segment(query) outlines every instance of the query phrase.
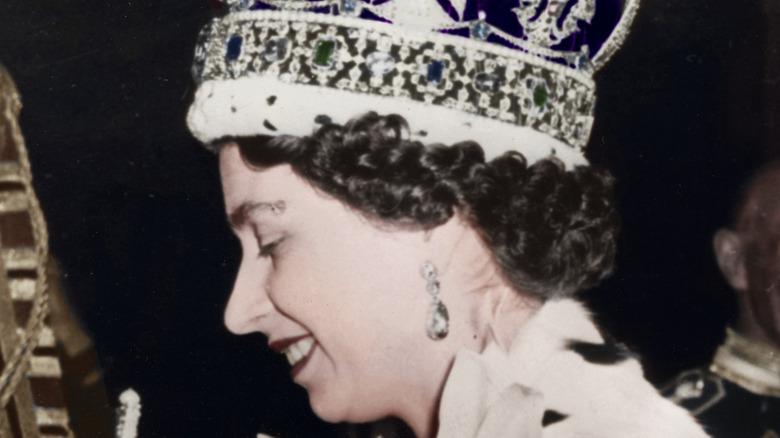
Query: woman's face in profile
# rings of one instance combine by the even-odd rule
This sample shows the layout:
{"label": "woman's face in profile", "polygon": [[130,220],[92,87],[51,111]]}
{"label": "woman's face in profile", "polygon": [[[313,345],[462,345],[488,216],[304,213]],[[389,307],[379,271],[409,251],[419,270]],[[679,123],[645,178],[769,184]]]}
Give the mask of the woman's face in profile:
{"label": "woman's face in profile", "polygon": [[262,332],[267,336],[271,348],[285,354],[290,362],[292,378],[307,389],[313,409],[322,418],[329,421],[366,421],[394,414],[418,392],[438,383],[448,364],[430,359],[430,341],[425,334],[425,319],[430,300],[418,268],[430,255],[424,232],[381,229],[340,202],[318,192],[285,165],[260,170],[247,168],[236,145],[228,145],[220,152],[220,167],[226,207],[232,227],[242,246],[242,261],[225,314],[225,324],[235,334]]}

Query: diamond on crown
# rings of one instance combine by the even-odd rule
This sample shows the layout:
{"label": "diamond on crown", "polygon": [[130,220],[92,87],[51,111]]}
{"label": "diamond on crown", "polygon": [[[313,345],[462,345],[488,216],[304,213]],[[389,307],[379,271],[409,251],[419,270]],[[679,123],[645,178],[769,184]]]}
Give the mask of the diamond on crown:
{"label": "diamond on crown", "polygon": [[395,61],[394,57],[386,51],[375,51],[368,55],[365,63],[367,68],[373,76],[383,76],[389,73],[394,69]]}
{"label": "diamond on crown", "polygon": [[271,63],[284,59],[286,57],[290,43],[289,39],[285,37],[277,37],[271,39],[264,44],[261,53],[261,55],[266,62]]}
{"label": "diamond on crown", "polygon": [[343,0],[341,5],[344,12],[349,14],[353,14],[357,12],[357,0]]}
{"label": "diamond on crown", "polygon": [[512,9],[524,31],[524,38],[537,45],[548,48],[558,43],[575,32],[578,28],[578,21],[590,23],[594,16],[596,7],[595,0],[576,0],[574,4],[559,0],[519,0],[519,6]]}
{"label": "diamond on crown", "polygon": [[500,88],[502,84],[503,79],[503,75],[497,71],[492,72],[482,72],[478,73],[475,77],[474,82],[476,88],[482,91],[489,92],[497,92]]}

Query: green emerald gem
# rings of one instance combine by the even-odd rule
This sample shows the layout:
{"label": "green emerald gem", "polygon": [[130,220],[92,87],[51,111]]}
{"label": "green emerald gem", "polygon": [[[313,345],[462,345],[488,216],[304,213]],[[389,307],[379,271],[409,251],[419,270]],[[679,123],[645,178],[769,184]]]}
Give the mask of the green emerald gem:
{"label": "green emerald gem", "polygon": [[539,85],[534,89],[533,96],[534,105],[541,108],[547,103],[548,93],[546,87],[542,85]]}
{"label": "green emerald gem", "polygon": [[328,66],[330,62],[334,52],[335,46],[335,41],[327,39],[323,39],[318,41],[315,53],[314,59],[314,63],[321,66]]}

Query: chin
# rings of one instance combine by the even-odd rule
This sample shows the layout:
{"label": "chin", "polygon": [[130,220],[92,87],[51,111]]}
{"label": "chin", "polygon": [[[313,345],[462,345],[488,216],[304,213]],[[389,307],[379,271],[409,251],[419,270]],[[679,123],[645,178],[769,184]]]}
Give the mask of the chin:
{"label": "chin", "polygon": [[357,423],[363,423],[377,420],[386,416],[374,411],[374,403],[362,401],[357,398],[352,398],[345,394],[337,394],[313,393],[309,393],[311,407],[314,413],[322,420],[332,423],[346,422]]}
{"label": "chin", "polygon": [[328,394],[328,391],[309,391],[309,398],[311,407],[314,413],[321,419],[328,422],[335,423],[346,421],[353,421],[347,418],[348,408],[336,397],[332,393]]}
{"label": "chin", "polygon": [[338,413],[334,411],[333,407],[326,404],[321,404],[312,402],[311,407],[316,416],[322,420],[331,423],[337,423],[346,421],[350,421]]}

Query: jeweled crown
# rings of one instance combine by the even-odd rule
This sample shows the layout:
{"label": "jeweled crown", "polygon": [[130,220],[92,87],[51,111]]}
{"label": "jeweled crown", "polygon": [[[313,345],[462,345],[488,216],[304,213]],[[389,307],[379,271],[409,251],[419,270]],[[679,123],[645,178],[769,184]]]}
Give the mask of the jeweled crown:
{"label": "jeweled crown", "polygon": [[591,74],[606,62],[623,41],[639,2],[630,0],[228,0],[228,14],[211,22],[199,37],[193,71],[199,86],[187,120],[193,133],[205,144],[227,135],[307,135],[319,124],[333,122],[342,123],[366,111],[401,114],[410,121],[413,136],[423,141],[449,144],[466,140],[479,141],[490,157],[515,148],[532,161],[554,154],[570,165],[585,164],[584,151],[592,124],[595,89]]}

